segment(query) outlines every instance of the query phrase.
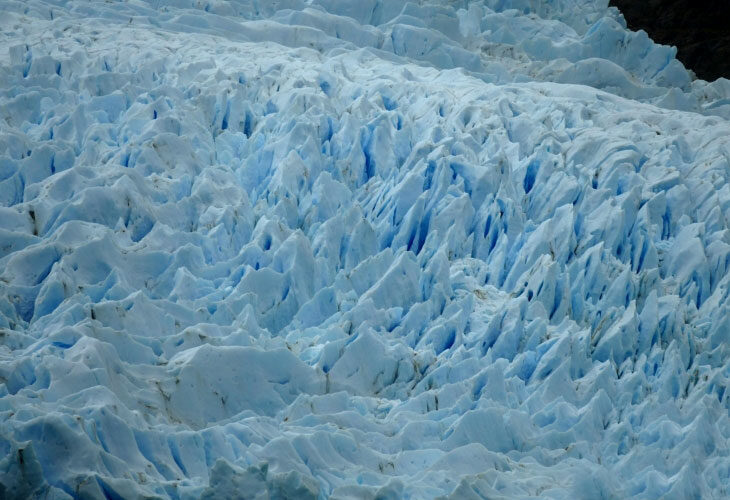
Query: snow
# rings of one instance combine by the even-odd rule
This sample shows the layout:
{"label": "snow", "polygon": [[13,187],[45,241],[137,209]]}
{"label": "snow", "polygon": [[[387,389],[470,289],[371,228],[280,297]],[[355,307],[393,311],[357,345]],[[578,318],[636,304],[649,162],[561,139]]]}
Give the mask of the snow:
{"label": "snow", "polygon": [[703,498],[729,495],[730,263],[730,81],[695,81],[667,47],[654,44],[644,32],[629,32],[620,13],[601,0],[408,2],[397,0],[131,0],[127,2],[0,1],[0,404],[0,495],[9,498],[439,498]]}

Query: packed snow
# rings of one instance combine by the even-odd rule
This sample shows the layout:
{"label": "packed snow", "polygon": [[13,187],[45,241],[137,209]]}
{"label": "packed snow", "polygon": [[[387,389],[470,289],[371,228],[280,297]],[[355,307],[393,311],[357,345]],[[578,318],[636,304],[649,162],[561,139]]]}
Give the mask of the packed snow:
{"label": "packed snow", "polygon": [[205,498],[420,499],[535,498],[721,498],[730,491],[730,81],[700,82],[674,58],[676,49],[654,44],[644,32],[629,32],[621,15],[604,0],[420,0],[99,0],[2,0],[0,9],[0,497],[62,499]]}

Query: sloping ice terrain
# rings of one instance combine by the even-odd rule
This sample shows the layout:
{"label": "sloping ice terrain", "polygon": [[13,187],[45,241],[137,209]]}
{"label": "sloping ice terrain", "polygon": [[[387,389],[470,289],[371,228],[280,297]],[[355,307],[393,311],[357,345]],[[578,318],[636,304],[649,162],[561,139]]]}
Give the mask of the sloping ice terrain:
{"label": "sloping ice terrain", "polygon": [[385,499],[570,498],[723,498],[730,494],[730,81],[699,82],[674,57],[675,51],[627,29],[621,15],[603,0],[404,1],[400,0],[137,0],[123,1],[4,0],[0,2],[0,497],[11,499],[258,498]]}

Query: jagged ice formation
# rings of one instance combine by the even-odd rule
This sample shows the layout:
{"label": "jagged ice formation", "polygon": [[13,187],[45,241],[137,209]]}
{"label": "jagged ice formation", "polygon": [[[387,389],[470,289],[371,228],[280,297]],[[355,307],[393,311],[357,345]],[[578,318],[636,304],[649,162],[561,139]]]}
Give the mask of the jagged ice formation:
{"label": "jagged ice formation", "polygon": [[4,1],[0,2],[0,494],[8,498],[385,498],[718,498],[730,494],[729,446],[730,305],[730,81],[693,81],[670,47],[656,45],[642,32],[629,32],[621,15],[602,0],[511,1],[291,0]]}

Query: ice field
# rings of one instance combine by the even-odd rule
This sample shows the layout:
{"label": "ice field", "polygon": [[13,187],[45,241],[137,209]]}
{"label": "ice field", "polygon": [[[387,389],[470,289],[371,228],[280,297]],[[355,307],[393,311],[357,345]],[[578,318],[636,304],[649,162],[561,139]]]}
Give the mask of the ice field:
{"label": "ice field", "polygon": [[1,0],[0,5],[0,498],[15,499],[474,499],[725,498],[730,496],[730,156],[730,80],[698,81],[675,58],[676,49],[654,44],[644,32],[629,32],[620,13],[605,0],[97,0]]}

